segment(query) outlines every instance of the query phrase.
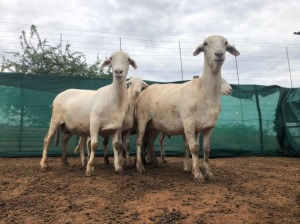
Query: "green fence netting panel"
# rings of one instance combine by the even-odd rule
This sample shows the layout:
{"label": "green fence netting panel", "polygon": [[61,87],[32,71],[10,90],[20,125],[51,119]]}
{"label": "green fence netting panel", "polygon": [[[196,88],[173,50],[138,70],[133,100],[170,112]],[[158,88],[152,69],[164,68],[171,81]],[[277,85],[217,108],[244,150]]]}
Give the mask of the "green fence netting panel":
{"label": "green fence netting panel", "polygon": [[[231,96],[222,96],[222,109],[212,137],[211,146],[211,157],[219,157],[253,155],[275,156],[279,155],[300,156],[300,131],[299,127],[300,111],[299,99],[300,89],[287,89],[276,86],[232,85],[234,91]],[[111,83],[111,79],[89,78],[74,76],[39,75],[8,73],[0,73],[0,157],[42,156],[43,138],[47,132],[51,116],[51,105],[53,100],[58,93],[70,88],[87,89],[97,89]],[[184,144],[181,136],[173,136],[165,139],[165,149],[167,155],[184,155]],[[78,141],[78,136],[73,136],[68,146],[68,155],[74,155],[73,151]],[[49,150],[49,155],[61,155],[61,148],[54,146],[54,140]],[[132,136],[130,153],[135,154],[135,136]],[[99,148],[96,154],[102,154],[102,141],[99,136]],[[156,140],[155,149],[159,152],[158,140]],[[112,155],[111,143],[109,143],[109,150]],[[155,82],[145,81],[150,85]],[[198,151],[202,154],[202,150]]]}
{"label": "green fence netting panel", "polygon": [[286,155],[299,156],[300,144],[300,89],[292,89],[282,88],[280,91],[280,96],[276,110],[276,118],[274,122],[274,129],[277,133],[277,139],[279,143],[280,147],[280,153]]}

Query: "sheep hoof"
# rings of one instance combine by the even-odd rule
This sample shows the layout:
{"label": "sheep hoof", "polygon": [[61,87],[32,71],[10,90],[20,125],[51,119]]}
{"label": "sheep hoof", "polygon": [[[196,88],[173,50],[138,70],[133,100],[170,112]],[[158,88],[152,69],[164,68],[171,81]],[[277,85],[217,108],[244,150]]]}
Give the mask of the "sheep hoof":
{"label": "sheep hoof", "polygon": [[205,180],[208,181],[215,181],[214,175],[211,173],[209,173],[205,175]]}
{"label": "sheep hoof", "polygon": [[202,167],[201,171],[206,181],[215,181],[215,179],[213,173],[212,173],[210,168],[208,164],[204,164],[203,169]]}
{"label": "sheep hoof", "polygon": [[41,170],[46,171],[48,168],[46,163],[42,163],[41,161],[40,166],[41,166]]}
{"label": "sheep hoof", "polygon": [[44,172],[48,170],[48,169],[47,165],[46,167],[41,167],[41,171],[45,171]]}
{"label": "sheep hoof", "polygon": [[142,173],[146,172],[145,171],[145,169],[143,165],[138,165],[137,168],[137,172]]}
{"label": "sheep hoof", "polygon": [[157,163],[153,163],[153,167],[155,168],[159,168],[159,164]]}
{"label": "sheep hoof", "polygon": [[191,169],[184,169],[184,172],[190,174],[191,173]]}
{"label": "sheep hoof", "polygon": [[124,172],[123,168],[119,168],[118,170],[115,170],[115,173],[118,174],[123,174]]}
{"label": "sheep hoof", "polygon": [[191,166],[184,164],[184,169],[183,169],[185,173],[192,173],[192,169]]}
{"label": "sheep hoof", "polygon": [[62,164],[64,167],[68,167],[69,166],[69,162],[62,162]]}
{"label": "sheep hoof", "polygon": [[125,169],[129,169],[134,168],[134,164],[130,162],[128,164],[126,161],[125,168]]}
{"label": "sheep hoof", "polygon": [[90,171],[86,171],[85,174],[86,177],[89,177],[94,176],[94,173]]}
{"label": "sheep hoof", "polygon": [[198,177],[194,177],[194,181],[197,183],[203,183],[204,182],[203,178]]}
{"label": "sheep hoof", "polygon": [[197,175],[194,175],[194,181],[200,183],[201,183],[205,182],[205,180],[201,174]]}

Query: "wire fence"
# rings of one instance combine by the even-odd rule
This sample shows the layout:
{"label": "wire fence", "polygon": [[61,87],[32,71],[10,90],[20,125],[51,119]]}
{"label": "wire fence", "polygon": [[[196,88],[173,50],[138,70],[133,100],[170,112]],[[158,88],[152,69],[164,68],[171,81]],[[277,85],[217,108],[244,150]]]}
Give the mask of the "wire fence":
{"label": "wire fence", "polygon": [[[49,45],[54,46],[60,44],[64,46],[69,42],[72,51],[82,52],[86,57],[88,64],[92,64],[96,60],[97,54],[101,58],[107,57],[113,52],[117,50],[122,50],[128,52],[133,59],[138,63],[138,70],[130,70],[130,76],[139,76],[146,80],[168,82],[182,80],[190,80],[196,75],[201,75],[203,63],[203,55],[195,57],[191,55],[198,44],[202,43],[205,36],[199,35],[200,39],[188,39],[179,37],[173,38],[144,36],[101,32],[97,32],[49,27],[39,27],[39,33],[42,39],[47,39]],[[227,37],[230,43],[234,45],[241,52],[240,56],[236,58],[228,54],[225,62],[223,66],[222,75],[229,83],[234,84],[279,85],[285,87],[300,87],[300,42],[297,44],[268,43],[240,42]],[[22,32],[17,32],[0,30],[0,55],[7,58],[12,57],[4,52],[20,52],[21,48],[18,38]]]}

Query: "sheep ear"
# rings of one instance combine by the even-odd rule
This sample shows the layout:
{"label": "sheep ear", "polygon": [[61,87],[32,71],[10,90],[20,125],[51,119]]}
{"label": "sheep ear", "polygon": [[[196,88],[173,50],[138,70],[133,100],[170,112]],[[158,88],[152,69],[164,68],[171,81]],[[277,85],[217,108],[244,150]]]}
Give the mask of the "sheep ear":
{"label": "sheep ear", "polygon": [[196,56],[202,52],[203,52],[204,48],[204,46],[205,45],[201,44],[197,46],[193,54],[193,56]]}
{"label": "sheep ear", "polygon": [[229,44],[227,44],[226,51],[235,56],[239,56],[240,54],[240,53],[233,45]]}
{"label": "sheep ear", "polygon": [[145,89],[146,88],[150,86],[145,82],[143,80],[142,85]]}
{"label": "sheep ear", "polygon": [[129,62],[131,66],[135,69],[137,69],[137,66],[134,60],[130,58],[129,57]]}
{"label": "sheep ear", "polygon": [[108,59],[105,60],[102,64],[100,68],[102,69],[103,68],[109,65],[110,63],[111,65],[111,61],[109,57]]}

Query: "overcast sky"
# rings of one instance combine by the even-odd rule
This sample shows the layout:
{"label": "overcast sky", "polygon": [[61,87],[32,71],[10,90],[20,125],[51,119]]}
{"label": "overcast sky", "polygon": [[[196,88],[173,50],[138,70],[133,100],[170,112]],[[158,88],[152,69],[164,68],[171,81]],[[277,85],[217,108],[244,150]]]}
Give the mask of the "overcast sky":
{"label": "overcast sky", "polygon": [[[272,85],[291,86],[291,76],[294,87],[300,87],[300,36],[292,33],[300,31],[300,0],[246,0],[242,1],[212,0],[194,0],[188,1],[172,0],[135,0],[110,0],[66,0],[57,1],[51,0],[29,0],[25,1],[9,0],[0,0],[0,52],[2,56],[4,51],[20,50],[18,38],[23,30],[28,31],[31,23],[36,25],[42,39],[46,38],[50,43],[59,44],[61,35],[63,45],[68,41],[71,45],[71,50],[84,52],[90,64],[95,60],[98,53],[102,57],[108,56],[113,52],[120,49],[120,37],[122,50],[128,52],[138,65],[138,70],[130,69],[130,76],[139,76],[146,80],[162,81],[166,82],[191,79],[193,75],[201,74],[203,61],[203,54],[193,58],[192,54],[196,46],[202,42],[207,36],[216,34],[226,37],[230,43],[235,45],[242,55],[237,58],[237,72],[235,58],[228,53],[222,74],[230,83]],[[178,47],[180,41],[181,53]]]}

